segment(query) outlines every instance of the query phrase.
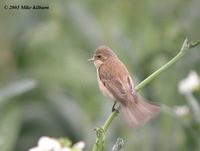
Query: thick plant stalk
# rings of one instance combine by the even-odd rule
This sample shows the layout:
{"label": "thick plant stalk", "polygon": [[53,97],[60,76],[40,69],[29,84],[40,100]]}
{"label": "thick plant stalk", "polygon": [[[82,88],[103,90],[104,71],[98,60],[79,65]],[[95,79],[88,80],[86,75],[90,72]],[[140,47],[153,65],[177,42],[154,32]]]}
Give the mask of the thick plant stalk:
{"label": "thick plant stalk", "polygon": [[[178,61],[186,54],[188,53],[190,49],[195,47],[199,45],[200,44],[200,40],[194,43],[188,43],[188,42],[187,38],[184,42],[180,51],[176,56],[163,66],[148,77],[139,84],[136,88],[136,92],[138,92],[140,90],[155,78],[166,70],[173,65]],[[104,124],[103,127],[99,127],[102,129],[102,134],[104,137],[105,139],[105,134],[108,128],[113,120],[116,116],[117,115],[117,111],[113,111],[115,112],[112,112]],[[92,151],[103,151],[102,148],[105,148],[101,146],[105,146],[105,140],[101,141],[99,140],[103,138],[99,138],[97,134],[97,139],[95,143]],[[118,105],[117,108],[117,110],[120,110],[120,105]],[[102,144],[98,142],[103,142]]]}

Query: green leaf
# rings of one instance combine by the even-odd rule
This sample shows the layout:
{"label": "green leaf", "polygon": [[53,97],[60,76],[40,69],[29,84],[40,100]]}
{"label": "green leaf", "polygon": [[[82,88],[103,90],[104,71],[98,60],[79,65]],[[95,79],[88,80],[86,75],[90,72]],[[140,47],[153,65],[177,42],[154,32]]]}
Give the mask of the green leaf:
{"label": "green leaf", "polygon": [[62,147],[71,147],[72,145],[71,139],[70,141],[69,138],[62,137],[60,138],[56,139],[58,138],[53,138],[60,143]]}
{"label": "green leaf", "polygon": [[0,103],[4,101],[4,100],[8,100],[8,99],[24,93],[32,89],[36,86],[36,81],[31,79],[24,79],[26,80],[22,80],[20,81],[14,82],[8,85],[4,88],[0,90]]}
{"label": "green leaf", "polygon": [[15,102],[7,104],[2,110],[1,108],[0,123],[0,151],[12,151],[17,139],[18,134],[20,129],[21,119],[21,107],[20,103],[19,103],[15,101]]}

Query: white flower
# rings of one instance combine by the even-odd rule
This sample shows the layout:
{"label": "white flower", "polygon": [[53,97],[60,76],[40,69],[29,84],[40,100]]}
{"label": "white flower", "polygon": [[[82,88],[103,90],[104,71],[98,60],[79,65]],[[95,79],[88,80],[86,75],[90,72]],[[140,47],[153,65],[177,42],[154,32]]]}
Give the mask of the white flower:
{"label": "white flower", "polygon": [[83,149],[84,149],[86,145],[85,142],[81,141],[73,145],[73,148],[75,148],[81,151],[83,151]]}
{"label": "white flower", "polygon": [[72,149],[68,147],[66,147],[61,150],[62,151],[72,151]]}
{"label": "white flower", "polygon": [[38,142],[38,146],[31,149],[28,151],[59,151],[61,150],[61,146],[60,143],[53,139],[49,137],[45,136],[44,136],[40,138]]}
{"label": "white flower", "polygon": [[[38,142],[38,146],[37,146],[33,148],[29,149],[29,151],[70,151],[74,150],[79,151],[83,151],[83,150],[85,147],[85,143],[82,141],[79,142],[73,145],[72,149],[70,144],[70,146],[65,146],[64,144],[64,148],[60,143],[60,141],[63,142],[63,138],[58,139],[54,139],[46,136],[44,136],[40,138]],[[71,145],[71,141],[67,139],[65,139],[66,143],[70,142]]]}
{"label": "white flower", "polygon": [[177,106],[175,109],[175,113],[180,116],[182,116],[188,113],[189,112],[189,108],[186,106]]}
{"label": "white flower", "polygon": [[53,139],[49,137],[45,136],[44,136],[40,138],[38,142],[38,147],[44,150],[51,151],[52,150],[61,149],[61,147],[60,143]]}
{"label": "white flower", "polygon": [[183,94],[190,92],[191,92],[200,85],[200,79],[195,71],[190,71],[190,72],[187,78],[183,80],[180,81],[179,86],[179,92]]}
{"label": "white flower", "polygon": [[29,149],[29,151],[44,151],[38,147],[34,147],[34,148]]}

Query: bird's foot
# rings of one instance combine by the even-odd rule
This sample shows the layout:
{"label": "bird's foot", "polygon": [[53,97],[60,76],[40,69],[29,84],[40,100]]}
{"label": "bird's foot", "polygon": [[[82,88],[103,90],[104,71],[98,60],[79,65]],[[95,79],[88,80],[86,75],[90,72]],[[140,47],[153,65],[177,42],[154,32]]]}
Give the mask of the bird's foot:
{"label": "bird's foot", "polygon": [[119,110],[115,108],[116,102],[115,102],[112,108],[112,112],[116,111],[118,115],[119,111]]}

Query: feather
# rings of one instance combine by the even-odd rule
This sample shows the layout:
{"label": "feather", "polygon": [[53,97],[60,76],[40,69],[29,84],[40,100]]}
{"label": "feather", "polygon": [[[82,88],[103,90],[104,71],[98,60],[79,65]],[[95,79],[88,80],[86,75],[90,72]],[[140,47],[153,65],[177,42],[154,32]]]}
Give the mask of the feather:
{"label": "feather", "polygon": [[122,110],[126,120],[131,127],[136,128],[140,125],[144,124],[147,121],[153,117],[157,114],[159,113],[160,109],[160,105],[155,103],[149,102],[138,96],[138,100],[137,104],[134,100],[128,101],[131,102],[125,105],[122,104]]}

